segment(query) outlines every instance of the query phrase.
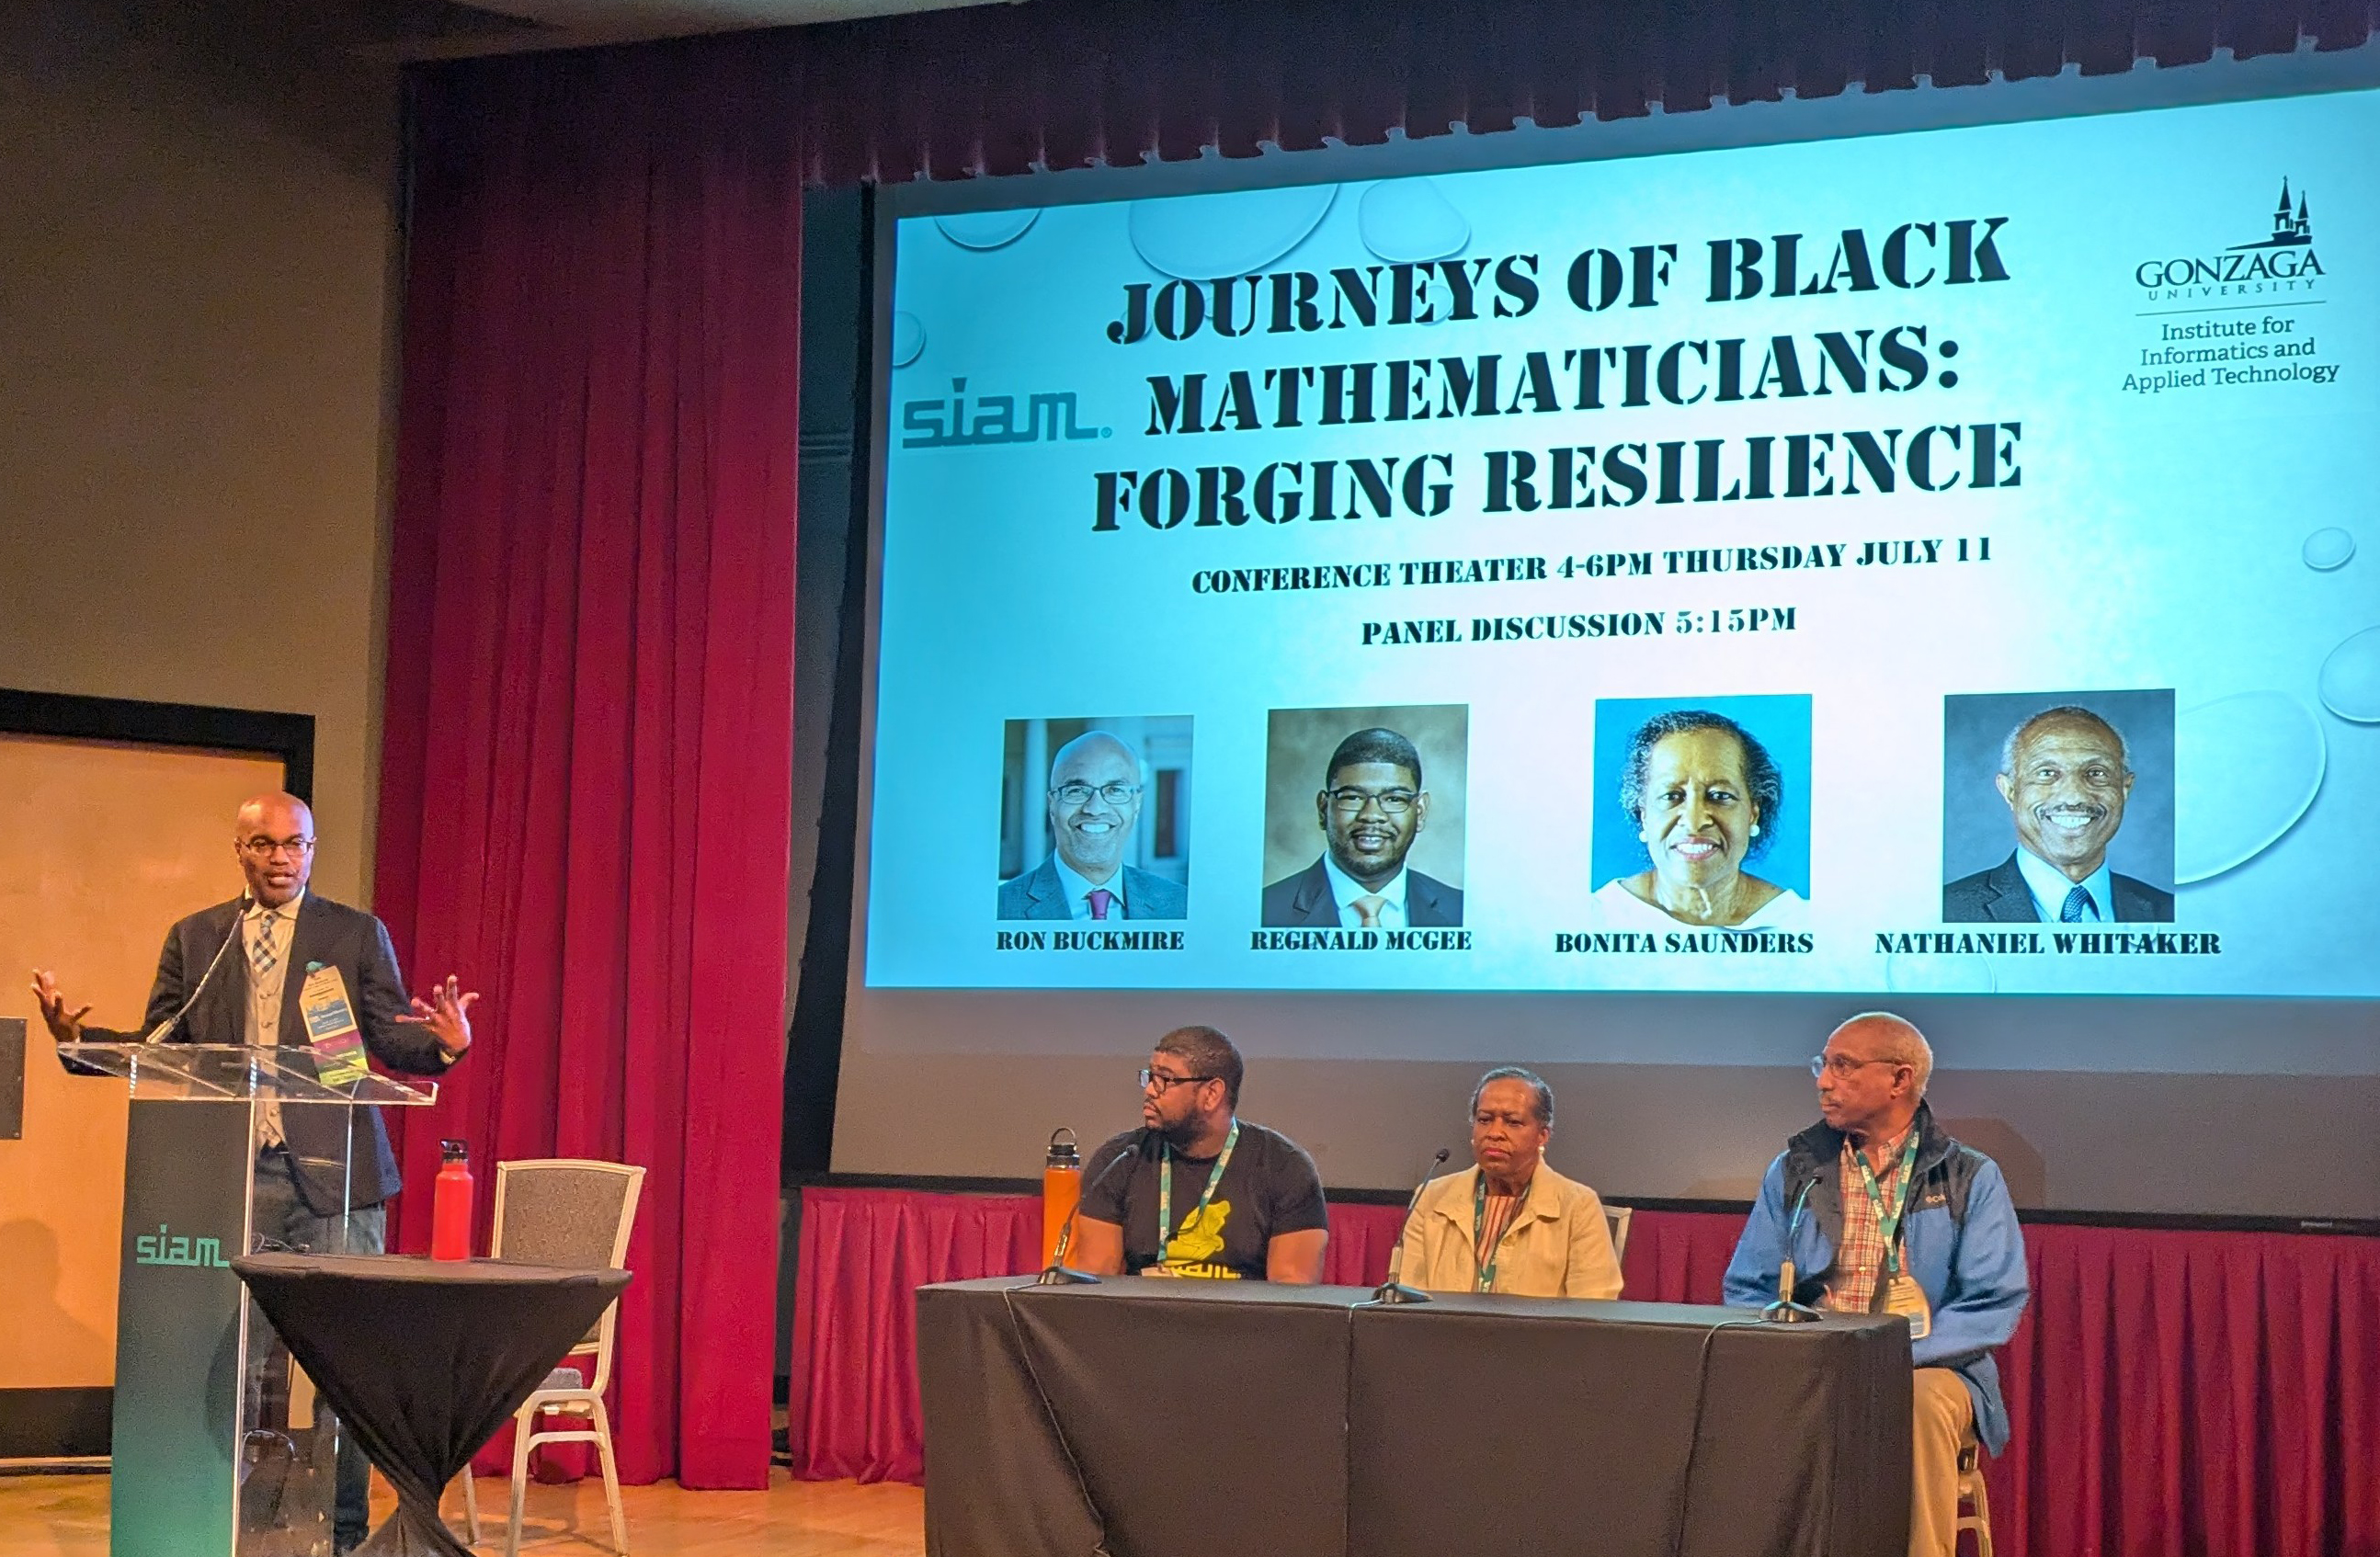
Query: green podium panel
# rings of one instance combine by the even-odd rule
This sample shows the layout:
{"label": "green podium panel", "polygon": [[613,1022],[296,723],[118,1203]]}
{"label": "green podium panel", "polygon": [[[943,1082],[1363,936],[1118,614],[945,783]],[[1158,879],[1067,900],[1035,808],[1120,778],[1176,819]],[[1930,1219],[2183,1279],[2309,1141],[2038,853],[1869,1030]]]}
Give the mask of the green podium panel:
{"label": "green podium panel", "polygon": [[230,1262],[256,1247],[252,1204],[263,1109],[426,1105],[437,1089],[328,1066],[303,1047],[83,1042],[58,1045],[59,1059],[75,1074],[120,1077],[130,1087],[113,1429],[111,1551],[115,1557],[328,1557],[339,1427],[279,1351]]}
{"label": "green podium panel", "polygon": [[250,1105],[243,1101],[135,1101],[130,1107],[112,1448],[111,1549],[114,1557],[223,1557],[236,1549],[245,1294],[229,1260],[247,1248],[250,1168]]}

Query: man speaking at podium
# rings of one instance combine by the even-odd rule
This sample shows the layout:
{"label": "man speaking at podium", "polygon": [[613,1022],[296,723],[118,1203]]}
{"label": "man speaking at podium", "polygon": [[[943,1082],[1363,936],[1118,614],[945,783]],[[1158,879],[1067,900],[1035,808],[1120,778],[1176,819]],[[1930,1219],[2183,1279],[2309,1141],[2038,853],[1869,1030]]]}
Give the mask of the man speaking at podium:
{"label": "man speaking at podium", "polygon": [[[44,1021],[55,1041],[133,1042],[164,1024],[164,1040],[218,1045],[307,1044],[298,988],[314,967],[338,970],[363,1043],[372,1058],[397,1073],[433,1077],[443,1074],[471,1044],[468,1007],[477,998],[451,976],[426,1000],[408,1000],[387,930],[373,915],[307,893],[316,837],[310,809],[294,796],[274,792],[249,799],[237,812],[233,845],[248,889],[241,897],[195,913],[176,923],[166,937],[140,1031],[125,1032],[83,1026],[90,1005],[71,1009],[50,970],[37,970],[33,986]],[[385,1247],[385,1201],[400,1188],[398,1169],[377,1108],[261,1105],[253,1199],[254,1237],[319,1253],[381,1253]],[[341,1437],[336,1549],[346,1552],[366,1535],[367,1466],[350,1434]]]}

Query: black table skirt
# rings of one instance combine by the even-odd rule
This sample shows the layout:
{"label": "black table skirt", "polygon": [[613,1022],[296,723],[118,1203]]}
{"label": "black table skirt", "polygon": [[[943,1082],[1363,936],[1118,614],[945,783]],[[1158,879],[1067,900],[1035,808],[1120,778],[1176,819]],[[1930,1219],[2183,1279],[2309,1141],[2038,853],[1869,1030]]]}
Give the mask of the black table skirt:
{"label": "black table skirt", "polygon": [[1442,1295],[1427,1305],[1374,1308],[1362,1289],[1117,1278],[1096,1286],[1036,1288],[1004,1278],[927,1287],[918,1292],[918,1344],[927,1449],[927,1548],[929,1557],[1209,1557],[1220,1551],[1279,1557],[1437,1557],[1494,1549],[1638,1557],[1900,1557],[1907,1545],[1912,1368],[1905,1323],[1891,1317],[1766,1326],[1745,1309]]}
{"label": "black table skirt", "polygon": [[406,1257],[261,1254],[231,1262],[315,1385],[398,1493],[399,1508],[369,1539],[362,1551],[468,1557],[468,1550],[446,1530],[437,1512],[443,1488],[588,1332],[630,1278],[625,1271],[569,1270],[492,1260],[443,1262]]}

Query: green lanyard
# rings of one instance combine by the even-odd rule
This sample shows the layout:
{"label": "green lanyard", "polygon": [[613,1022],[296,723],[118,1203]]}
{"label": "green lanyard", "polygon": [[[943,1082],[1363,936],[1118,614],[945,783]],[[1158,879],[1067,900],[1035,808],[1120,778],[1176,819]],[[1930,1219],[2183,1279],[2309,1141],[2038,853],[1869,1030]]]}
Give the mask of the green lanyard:
{"label": "green lanyard", "polygon": [[[1168,1142],[1162,1148],[1160,1201],[1158,1211],[1158,1252],[1160,1262],[1165,1259],[1172,1225],[1172,1147]],[[1193,1219],[1201,1221],[1222,1179],[1240,1134],[1240,1124],[1234,1119],[1221,1152],[1216,1161],[1201,1196]]]}
{"label": "green lanyard", "polygon": [[1886,1246],[1884,1272],[1888,1277],[1899,1273],[1899,1241],[1897,1235],[1913,1191],[1914,1177],[1912,1170],[1919,1145],[1918,1134],[1912,1125],[1899,1165],[1900,1179],[1899,1203],[1888,1213],[1885,1209],[1883,1196],[1864,1152],[1854,1146],[1852,1150],[1861,1172],[1865,1191],[1876,1212],[1878,1231]]}
{"label": "green lanyard", "polygon": [[[1519,1222],[1535,1176],[1517,1196],[1510,1217],[1498,1235],[1495,1246],[1476,1272],[1475,1292],[1492,1292],[1502,1246]],[[1487,1204],[1486,1177],[1483,1171],[1475,1179],[1475,1223],[1473,1247],[1476,1260],[1478,1246],[1485,1235]]]}

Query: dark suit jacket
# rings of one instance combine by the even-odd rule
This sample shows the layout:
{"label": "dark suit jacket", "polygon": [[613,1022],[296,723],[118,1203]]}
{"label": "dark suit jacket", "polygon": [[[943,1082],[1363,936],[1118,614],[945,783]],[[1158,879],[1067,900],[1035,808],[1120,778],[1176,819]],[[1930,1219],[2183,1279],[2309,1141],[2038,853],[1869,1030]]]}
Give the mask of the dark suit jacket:
{"label": "dark suit jacket", "polygon": [[[2013,852],[2003,863],[1949,882],[1943,888],[1943,922],[2040,922],[2037,908]],[[2113,918],[2119,922],[2173,922],[2174,895],[2135,879],[2111,870]]]}
{"label": "dark suit jacket", "polygon": [[[1062,920],[1072,918],[1053,858],[1046,859],[1035,870],[1001,884],[999,892],[998,918]],[[1187,889],[1164,878],[1128,865],[1123,867],[1126,919],[1182,919],[1187,918]]]}
{"label": "dark suit jacket", "polygon": [[[1341,921],[1323,859],[1318,857],[1309,868],[1265,887],[1261,906],[1261,923],[1268,927],[1337,927]],[[1415,928],[1461,927],[1463,920],[1463,892],[1408,867],[1406,912],[1408,926]]]}
{"label": "dark suit jacket", "polygon": [[[301,902],[288,954],[288,970],[275,1041],[303,1047],[307,1041],[298,993],[310,962],[340,969],[361,1036],[371,1057],[394,1072],[434,1077],[447,1070],[438,1040],[423,1025],[397,1021],[411,1008],[387,930],[373,915],[309,893]],[[379,1204],[401,1187],[397,1166],[377,1108],[290,1103],[282,1108],[283,1131],[301,1195],[315,1215],[338,1215],[344,1192],[356,1209]],[[167,933],[140,1031],[122,1032],[86,1027],[86,1036],[95,1041],[135,1041],[180,1008],[236,928],[241,899],[201,910],[177,922]],[[211,1044],[243,1044],[249,1000],[249,964],[241,945],[226,950],[198,1000],[164,1040]],[[351,1153],[352,1188],[346,1181]]]}

